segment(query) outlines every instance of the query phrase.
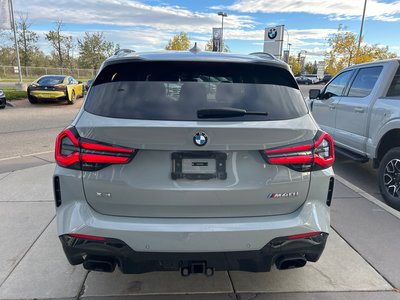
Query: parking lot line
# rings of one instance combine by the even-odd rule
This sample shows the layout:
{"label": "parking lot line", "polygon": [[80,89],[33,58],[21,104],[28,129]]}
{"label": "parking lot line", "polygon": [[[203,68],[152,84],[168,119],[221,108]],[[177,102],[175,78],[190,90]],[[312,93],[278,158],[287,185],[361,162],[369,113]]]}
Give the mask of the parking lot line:
{"label": "parking lot line", "polygon": [[21,158],[26,157],[38,155],[46,154],[54,152],[53,150],[49,151],[46,151],[33,153],[21,155],[11,157],[1,158],[0,157],[0,161],[6,161],[8,160]]}
{"label": "parking lot line", "polygon": [[54,200],[52,185],[52,174],[54,170],[54,164],[47,164],[13,172],[9,175],[1,180],[0,201],[27,201],[25,202],[34,201],[53,202]]}

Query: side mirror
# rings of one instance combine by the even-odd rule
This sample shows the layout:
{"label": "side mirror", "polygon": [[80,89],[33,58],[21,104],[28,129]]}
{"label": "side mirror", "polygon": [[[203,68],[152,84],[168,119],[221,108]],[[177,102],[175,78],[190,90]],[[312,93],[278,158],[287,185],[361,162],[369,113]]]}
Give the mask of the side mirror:
{"label": "side mirror", "polygon": [[317,99],[320,95],[320,90],[318,89],[310,89],[309,92],[309,98],[312,99]]}

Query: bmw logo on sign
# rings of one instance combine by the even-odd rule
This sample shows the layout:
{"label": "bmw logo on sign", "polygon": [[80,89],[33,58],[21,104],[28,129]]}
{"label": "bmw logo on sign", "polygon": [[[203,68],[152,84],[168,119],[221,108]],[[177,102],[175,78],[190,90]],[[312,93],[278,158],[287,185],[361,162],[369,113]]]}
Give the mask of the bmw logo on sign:
{"label": "bmw logo on sign", "polygon": [[275,28],[271,28],[268,32],[268,35],[269,39],[273,40],[274,39],[276,38],[278,33],[276,29]]}
{"label": "bmw logo on sign", "polygon": [[208,139],[207,135],[203,132],[197,132],[193,138],[193,142],[194,140],[195,145],[199,146],[203,146],[207,144],[208,140]]}

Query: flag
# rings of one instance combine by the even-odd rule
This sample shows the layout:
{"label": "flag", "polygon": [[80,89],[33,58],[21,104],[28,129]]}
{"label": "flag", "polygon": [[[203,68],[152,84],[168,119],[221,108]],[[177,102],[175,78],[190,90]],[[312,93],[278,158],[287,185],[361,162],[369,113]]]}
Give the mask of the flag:
{"label": "flag", "polygon": [[287,63],[289,63],[289,50],[284,50],[283,53],[283,61]]}
{"label": "flag", "polygon": [[0,0],[0,29],[12,29],[11,24],[10,9],[9,0]]}
{"label": "flag", "polygon": [[216,52],[221,52],[222,48],[222,28],[213,28],[213,51]]}

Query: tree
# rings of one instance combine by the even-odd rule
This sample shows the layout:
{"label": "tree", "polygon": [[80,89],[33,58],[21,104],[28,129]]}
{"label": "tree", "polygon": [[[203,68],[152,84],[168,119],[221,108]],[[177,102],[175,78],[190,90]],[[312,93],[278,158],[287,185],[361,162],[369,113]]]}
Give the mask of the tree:
{"label": "tree", "polygon": [[297,76],[301,75],[301,66],[299,60],[297,56],[291,55],[293,56],[289,56],[289,64],[294,75]]}
{"label": "tree", "polygon": [[18,37],[17,38],[20,55],[21,63],[25,68],[25,75],[27,66],[31,64],[34,53],[39,52],[39,49],[36,44],[38,40],[38,35],[34,32],[30,30],[31,24],[28,20],[28,15],[20,15],[20,19],[17,23],[17,33]]}
{"label": "tree", "polygon": [[16,60],[15,53],[15,48],[13,45],[13,38],[10,30],[0,30],[0,65],[6,66],[15,65]]}
{"label": "tree", "polygon": [[72,67],[72,57],[71,52],[73,48],[73,43],[72,36],[66,36],[61,33],[62,29],[64,26],[61,20],[58,20],[55,24],[54,30],[51,30],[47,33],[45,35],[46,40],[49,42],[53,50],[52,52],[53,60],[57,66],[63,68],[67,66]]}
{"label": "tree", "polygon": [[190,48],[190,42],[187,33],[183,32],[181,32],[181,33],[172,37],[165,48],[167,50],[189,50]]}
{"label": "tree", "polygon": [[82,40],[78,39],[79,56],[79,60],[81,67],[86,68],[98,69],[101,64],[105,59],[113,54],[114,50],[114,44],[105,40],[103,33],[99,32],[91,34],[86,32],[84,37]]}
{"label": "tree", "polygon": [[334,75],[345,67],[356,64],[382,59],[392,58],[396,57],[396,53],[390,53],[388,47],[380,47],[376,44],[372,45],[364,44],[358,50],[358,36],[351,32],[347,31],[347,28],[340,25],[337,32],[328,38],[328,42],[331,49],[330,51],[326,52],[326,72],[332,75]]}
{"label": "tree", "polygon": [[309,62],[305,64],[305,71],[309,74],[316,74],[317,72],[317,64],[315,60],[314,63]]}
{"label": "tree", "polygon": [[7,46],[0,46],[0,65],[5,66],[15,66],[16,64],[16,58],[15,51],[15,47]]}
{"label": "tree", "polygon": [[[206,43],[205,47],[205,51],[213,51],[213,40],[211,39]],[[225,43],[225,39],[223,42],[224,47],[223,52],[230,52],[230,50],[229,46]]]}

